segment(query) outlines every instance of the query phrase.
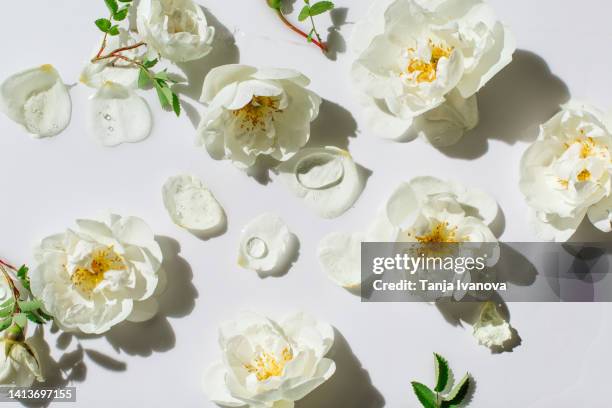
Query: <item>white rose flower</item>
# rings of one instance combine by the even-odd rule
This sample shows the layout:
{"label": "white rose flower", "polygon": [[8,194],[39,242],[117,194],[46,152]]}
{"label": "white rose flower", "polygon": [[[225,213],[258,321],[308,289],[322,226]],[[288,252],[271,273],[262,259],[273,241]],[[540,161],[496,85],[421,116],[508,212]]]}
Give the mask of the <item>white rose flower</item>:
{"label": "white rose flower", "polygon": [[201,7],[191,0],[141,0],[137,12],[137,28],[144,41],[162,56],[174,62],[185,62],[200,59],[211,52],[215,29],[208,25],[205,15]]}
{"label": "white rose flower", "polygon": [[476,189],[469,189],[457,183],[447,182],[431,177],[418,177],[407,183],[402,183],[385,203],[375,219],[366,231],[351,234],[333,233],[327,236],[320,242],[318,250],[319,260],[330,279],[339,285],[348,289],[356,289],[362,284],[362,277],[360,267],[362,242],[420,242],[427,243],[436,242],[449,243],[470,242],[475,243],[498,242],[489,226],[497,217],[498,207],[496,201],[486,193]]}
{"label": "white rose flower", "polygon": [[484,302],[478,321],[473,326],[473,334],[480,344],[490,348],[503,347],[506,342],[512,339],[512,329],[508,322],[500,315],[494,302]]}
{"label": "white rose flower", "polygon": [[246,225],[241,232],[238,260],[238,264],[243,267],[261,273],[268,273],[273,274],[287,266],[294,257],[297,249],[294,240],[296,239],[282,219],[273,214],[266,213],[257,217]]}
{"label": "white rose flower", "polygon": [[136,321],[148,320],[156,314],[158,306],[155,296],[163,290],[165,285],[165,274],[162,268],[162,253],[153,233],[145,222],[139,218],[110,215],[105,221],[77,220],[78,229],[46,237],[35,252],[38,265],[30,274],[32,293],[43,302],[46,310],[52,315],[63,330],[67,331],[99,334],[107,331],[113,326],[125,320]]}
{"label": "white rose flower", "polygon": [[147,102],[131,89],[120,84],[106,81],[90,99],[89,112],[89,125],[90,131],[103,146],[114,146],[124,143],[134,143],[142,141],[150,135],[152,128],[152,116]]}
{"label": "white rose flower", "polygon": [[168,212],[174,223],[194,233],[194,234],[203,236],[213,234],[223,228],[226,223],[226,217],[223,209],[213,195],[210,190],[208,190],[200,179],[192,175],[178,175],[167,180],[163,187],[162,192],[164,204]]}
{"label": "white rose flower", "polygon": [[211,366],[207,371],[204,378],[205,391],[212,401],[223,406],[236,407],[247,406],[253,408],[294,408],[294,402],[300,400],[331,377],[335,370],[335,363],[325,356],[333,345],[334,339],[334,331],[330,325],[318,321],[302,313],[294,314],[279,322],[251,313],[244,313],[236,320],[225,324],[221,327],[219,341],[223,356],[221,361]]}
{"label": "white rose flower", "polygon": [[352,78],[361,95],[361,100],[364,105],[367,125],[380,136],[393,139],[410,139],[420,135],[436,146],[446,146],[456,143],[466,131],[475,127],[478,122],[476,94],[493,76],[510,63],[515,47],[513,36],[503,24],[498,21],[489,5],[481,0],[375,0],[366,18],[355,27],[351,44],[358,56],[353,65]]}
{"label": "white rose flower", "polygon": [[44,137],[55,136],[64,130],[70,122],[72,105],[68,90],[54,67],[50,65],[41,66],[18,73],[5,80],[0,86],[0,110],[6,114],[9,118],[23,126],[31,134],[36,137]]}
{"label": "white rose flower", "polygon": [[42,383],[44,380],[41,370],[39,359],[35,350],[30,345],[25,342],[18,342],[5,339],[0,340],[0,385],[6,386],[27,387],[31,387],[35,380]]}
{"label": "white rose flower", "polygon": [[527,149],[521,161],[521,175],[520,188],[533,212],[532,219],[538,234],[544,239],[558,241],[566,241],[572,236],[586,215],[596,227],[605,232],[612,231],[611,215],[612,203],[612,127],[604,115],[596,109],[576,102],[567,105],[547,123],[542,125],[538,139]]}
{"label": "white rose flower", "polygon": [[360,177],[357,167],[350,154],[346,151],[331,146],[322,148],[311,148],[303,149],[288,161],[281,164],[278,168],[281,178],[289,187],[295,195],[303,199],[307,206],[320,216],[324,218],[335,218],[347,211],[355,202],[363,190],[364,184]]}
{"label": "white rose flower", "polygon": [[279,161],[286,161],[294,155],[308,142],[310,135],[310,123],[318,116],[321,97],[305,88],[310,82],[306,77],[296,71],[280,69],[258,69],[243,65],[227,65],[213,69],[205,78],[201,100],[206,106],[198,131],[198,144],[205,146],[212,158],[219,159],[230,159],[239,167],[245,169],[251,167],[260,155],[267,155]]}
{"label": "white rose flower", "polygon": [[[139,67],[134,64],[118,58],[109,58],[92,63],[91,60],[87,62],[81,74],[80,82],[89,87],[95,88],[99,88],[109,81],[134,89],[138,87]],[[120,28],[120,34],[116,36],[107,36],[104,54],[120,48],[135,45],[137,41],[130,32]],[[129,59],[136,60],[142,59],[144,52],[144,47],[140,47],[123,51],[120,53]],[[97,56],[99,49],[98,45],[92,55],[92,59]]]}

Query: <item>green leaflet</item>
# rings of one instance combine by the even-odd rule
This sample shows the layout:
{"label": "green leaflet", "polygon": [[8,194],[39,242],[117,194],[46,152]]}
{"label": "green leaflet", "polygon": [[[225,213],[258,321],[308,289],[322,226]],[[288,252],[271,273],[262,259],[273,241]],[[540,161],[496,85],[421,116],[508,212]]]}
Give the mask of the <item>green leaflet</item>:
{"label": "green leaflet", "polygon": [[315,16],[322,14],[333,9],[334,7],[334,3],[330,1],[320,1],[310,6],[310,10],[309,15],[314,17]]}
{"label": "green leaflet", "polygon": [[444,397],[441,407],[446,408],[455,408],[459,406],[463,402],[467,395],[469,390],[470,384],[470,377],[467,373],[453,389],[450,394]]}
{"label": "green leaflet", "polygon": [[43,306],[41,301],[37,299],[36,300],[28,301],[19,301],[18,303],[19,309],[23,312],[31,312],[35,311],[39,309]]}
{"label": "green leaflet", "polygon": [[108,32],[112,25],[111,21],[110,20],[105,18],[102,18],[95,21],[96,26],[103,32],[106,33]]}
{"label": "green leaflet", "polygon": [[305,20],[309,17],[310,17],[310,7],[309,5],[305,5],[302,9],[300,13],[299,12],[298,20],[301,22]]}
{"label": "green leaflet", "polygon": [[17,272],[17,276],[24,287],[25,288],[29,291],[30,291],[30,280],[28,276],[29,269],[26,265],[22,265]]}
{"label": "green leaflet", "polygon": [[436,381],[436,385],[434,389],[437,392],[442,392],[446,387],[448,383],[449,378],[449,374],[450,368],[449,370],[448,362],[443,357],[436,353],[434,353],[435,367]]}
{"label": "green leaflet", "polygon": [[25,328],[27,323],[27,315],[26,317],[25,313],[18,313],[13,316],[13,323],[17,325],[21,328]]}
{"label": "green leaflet", "polygon": [[104,0],[107,7],[112,15],[114,15],[118,10],[118,4],[116,0]]}
{"label": "green leaflet", "polygon": [[280,9],[281,5],[281,0],[267,0],[269,6],[272,8],[277,10]]}
{"label": "green leaflet", "polygon": [[436,396],[433,391],[432,391],[426,386],[418,382],[412,382],[412,387],[417,397],[423,406],[425,408],[437,408]]}

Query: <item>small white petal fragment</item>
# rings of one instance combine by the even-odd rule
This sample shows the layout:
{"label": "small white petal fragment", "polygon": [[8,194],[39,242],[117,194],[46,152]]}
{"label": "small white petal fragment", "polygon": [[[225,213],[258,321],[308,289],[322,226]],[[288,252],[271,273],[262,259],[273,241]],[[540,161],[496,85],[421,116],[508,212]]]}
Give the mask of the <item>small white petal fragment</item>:
{"label": "small white petal fragment", "polygon": [[192,175],[178,175],[169,179],[164,185],[162,191],[164,204],[170,216],[174,223],[181,227],[191,231],[198,235],[206,235],[213,234],[225,227],[226,217],[223,209],[210,191],[203,183],[200,179]]}
{"label": "small white petal fragment", "polygon": [[105,82],[90,100],[89,124],[91,133],[105,146],[114,146],[124,143],[133,143],[142,141],[150,135],[152,128],[152,116],[146,101],[129,88],[113,82]]}
{"label": "small white petal fragment", "polygon": [[241,235],[238,264],[243,267],[258,272],[263,272],[272,273],[284,269],[293,258],[297,249],[294,242],[295,238],[282,219],[273,214],[266,213],[259,216],[246,225],[242,231]]}
{"label": "small white petal fragment", "polygon": [[335,283],[347,289],[358,289],[362,282],[361,269],[361,243],[366,240],[364,234],[358,233],[353,234],[337,233],[332,233],[321,240],[318,249],[318,256],[321,264],[331,280]]}
{"label": "small white petal fragment", "polygon": [[0,109],[12,120],[24,126],[29,133],[37,137],[44,137],[55,136],[64,130],[70,122],[72,105],[70,96],[66,87],[55,68],[49,64],[18,73],[6,79],[0,86]]}
{"label": "small white petal fragment", "polygon": [[282,179],[295,195],[303,199],[308,207],[312,209],[316,214],[324,218],[335,218],[347,211],[357,200],[364,187],[356,165],[349,153],[343,150],[333,147],[303,149],[292,158],[278,167]]}
{"label": "small white petal fragment", "polygon": [[506,342],[512,339],[512,331],[509,324],[499,313],[494,302],[486,302],[483,306],[478,320],[473,326],[473,334],[480,344],[490,348],[497,347],[503,347]]}

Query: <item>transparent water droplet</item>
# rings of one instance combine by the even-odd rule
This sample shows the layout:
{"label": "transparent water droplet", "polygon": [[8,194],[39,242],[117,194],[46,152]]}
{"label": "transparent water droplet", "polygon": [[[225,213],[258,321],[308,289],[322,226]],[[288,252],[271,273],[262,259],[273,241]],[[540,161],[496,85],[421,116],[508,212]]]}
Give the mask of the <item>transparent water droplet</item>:
{"label": "transparent water droplet", "polygon": [[107,128],[109,132],[114,132],[114,128],[111,126],[110,126]]}
{"label": "transparent water droplet", "polygon": [[267,244],[260,238],[256,237],[252,237],[247,241],[246,246],[246,251],[248,255],[256,259],[260,259],[266,256],[268,252]]}
{"label": "transparent water droplet", "polygon": [[105,120],[110,121],[112,118],[113,117],[109,114],[106,114],[103,116]]}
{"label": "transparent water droplet", "polygon": [[295,172],[298,182],[304,187],[311,190],[323,190],[334,186],[340,183],[344,176],[344,166],[342,162],[342,158],[332,154],[326,153],[319,153],[306,156],[297,164]]}

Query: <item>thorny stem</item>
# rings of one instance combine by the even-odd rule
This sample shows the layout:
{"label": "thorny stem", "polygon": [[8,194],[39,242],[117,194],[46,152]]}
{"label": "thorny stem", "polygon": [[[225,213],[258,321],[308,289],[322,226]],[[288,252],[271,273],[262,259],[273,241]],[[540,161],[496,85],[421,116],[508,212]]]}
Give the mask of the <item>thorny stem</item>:
{"label": "thorny stem", "polygon": [[[297,27],[292,24],[289,20],[287,20],[280,9],[276,9],[277,14],[284,24],[288,27],[293,31],[303,37],[309,40],[309,35]],[[311,41],[324,52],[328,52],[328,46],[322,42],[318,34],[315,29],[315,34],[318,39],[310,38]],[[314,28],[314,23],[313,26]]]}

